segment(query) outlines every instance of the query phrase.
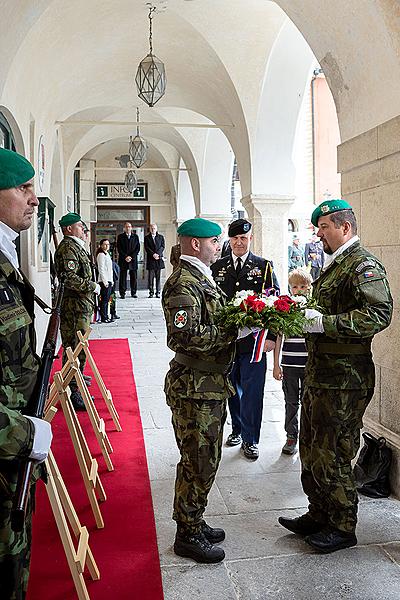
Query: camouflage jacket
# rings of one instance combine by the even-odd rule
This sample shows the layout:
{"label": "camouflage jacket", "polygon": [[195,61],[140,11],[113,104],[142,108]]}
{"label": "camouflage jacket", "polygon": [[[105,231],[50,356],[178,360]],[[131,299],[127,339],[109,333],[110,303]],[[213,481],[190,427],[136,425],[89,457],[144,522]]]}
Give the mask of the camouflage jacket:
{"label": "camouflage jacket", "polygon": [[313,296],[324,314],[323,319],[324,333],[307,335],[308,358],[305,381],[308,386],[337,389],[373,389],[375,380],[375,373],[371,350],[371,343],[374,335],[387,327],[391,322],[393,303],[384,267],[375,256],[361,246],[357,241],[340,254],[313,284]]}
{"label": "camouflage jacket", "polygon": [[21,415],[21,411],[27,406],[35,383],[40,360],[35,351],[36,343],[34,328],[34,290],[14,268],[4,255],[0,251],[0,498],[4,492],[4,480],[10,481],[15,475],[16,471],[15,458],[24,458],[29,456],[33,446],[34,427],[30,421]]}
{"label": "camouflage jacket", "polygon": [[65,236],[56,250],[54,258],[56,271],[59,278],[63,275],[64,279],[65,288],[63,300],[72,299],[93,305],[94,303],[93,293],[96,287],[92,277],[92,267],[89,255],[84,248],[80,246],[78,242],[69,236]]}
{"label": "camouflage jacket", "polygon": [[170,370],[166,376],[165,387],[167,398],[177,396],[198,399],[224,400],[234,392],[229,381],[228,373],[233,360],[236,332],[228,331],[214,324],[215,313],[225,302],[225,296],[219,288],[215,288],[199,270],[185,261],[181,261],[179,266],[168,279],[163,289],[162,302],[167,328],[167,345],[172,350],[186,358],[187,365],[181,364],[174,359],[170,363]]}

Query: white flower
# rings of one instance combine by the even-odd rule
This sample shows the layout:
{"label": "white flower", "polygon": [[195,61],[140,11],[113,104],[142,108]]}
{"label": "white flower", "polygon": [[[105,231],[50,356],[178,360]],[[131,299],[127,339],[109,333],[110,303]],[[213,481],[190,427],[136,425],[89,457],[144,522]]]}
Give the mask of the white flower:
{"label": "white flower", "polygon": [[263,299],[263,300],[267,307],[272,307],[277,298],[274,296],[269,296]]}
{"label": "white flower", "polygon": [[244,290],[236,292],[236,293],[232,303],[235,306],[239,306],[243,301],[245,299],[249,296],[255,295],[254,294],[254,292],[250,290]]}
{"label": "white flower", "polygon": [[291,297],[295,302],[301,306],[303,306],[307,304],[307,299],[305,296],[299,295],[292,295]]}

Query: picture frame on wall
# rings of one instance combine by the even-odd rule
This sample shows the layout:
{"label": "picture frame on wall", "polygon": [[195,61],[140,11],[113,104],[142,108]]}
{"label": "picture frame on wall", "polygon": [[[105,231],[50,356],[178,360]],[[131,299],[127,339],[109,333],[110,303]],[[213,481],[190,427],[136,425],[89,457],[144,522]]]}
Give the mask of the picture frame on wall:
{"label": "picture frame on wall", "polygon": [[44,271],[49,269],[50,265],[50,247],[51,233],[54,221],[54,214],[55,204],[47,197],[38,197],[39,203],[37,218],[37,242],[38,246],[37,250],[38,264],[39,271]]}

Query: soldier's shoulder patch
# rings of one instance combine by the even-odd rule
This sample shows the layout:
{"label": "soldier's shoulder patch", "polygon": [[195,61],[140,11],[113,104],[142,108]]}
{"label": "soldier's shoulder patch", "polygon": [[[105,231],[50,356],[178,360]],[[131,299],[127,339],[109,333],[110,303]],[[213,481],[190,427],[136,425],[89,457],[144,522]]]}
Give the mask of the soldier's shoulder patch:
{"label": "soldier's shoulder patch", "polygon": [[176,329],[182,329],[186,327],[188,322],[188,314],[186,310],[182,309],[176,311],[173,318],[173,323]]}
{"label": "soldier's shoulder patch", "polygon": [[376,262],[372,260],[366,260],[362,262],[356,267],[355,272],[359,274],[360,273],[364,271],[366,269],[370,269],[376,267]]}
{"label": "soldier's shoulder patch", "polygon": [[67,262],[67,266],[68,270],[75,270],[77,265],[75,260],[68,260]]}

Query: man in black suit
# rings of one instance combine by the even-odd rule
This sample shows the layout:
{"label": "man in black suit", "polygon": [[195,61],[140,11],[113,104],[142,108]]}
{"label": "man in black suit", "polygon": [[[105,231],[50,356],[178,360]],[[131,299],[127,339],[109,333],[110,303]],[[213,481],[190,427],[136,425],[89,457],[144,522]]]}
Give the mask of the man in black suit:
{"label": "man in black suit", "polygon": [[119,290],[121,299],[125,298],[127,286],[127,275],[129,271],[131,293],[132,297],[137,298],[137,282],[138,256],[140,249],[140,243],[137,234],[132,232],[132,227],[131,223],[127,222],[124,225],[124,233],[117,236],[118,264],[120,268]]}
{"label": "man in black suit", "polygon": [[[235,446],[242,443],[241,447],[245,457],[251,460],[256,460],[259,456],[258,446],[262,419],[263,399],[266,370],[266,357],[264,353],[260,362],[250,363],[254,345],[254,336],[251,334],[236,342],[236,355],[231,374],[231,380],[236,390],[236,394],[229,399],[229,406],[232,422],[232,433],[227,437],[227,446]],[[228,232],[231,249],[231,255],[223,257],[214,263],[211,267],[214,279],[231,301],[237,291],[250,290],[257,294],[270,288],[279,291],[279,285],[273,270],[272,262],[260,257],[256,256],[250,252],[250,243],[252,238],[251,223],[245,219],[238,219],[230,224]],[[274,349],[276,336],[268,333],[264,348],[264,352]]]}
{"label": "man in black suit", "polygon": [[156,297],[160,298],[160,278],[161,270],[165,268],[163,257],[165,248],[165,241],[163,236],[157,232],[157,224],[150,224],[150,233],[144,237],[144,247],[146,254],[146,268],[148,272],[148,278],[149,296],[150,298],[154,296],[154,279],[156,286]]}

